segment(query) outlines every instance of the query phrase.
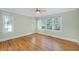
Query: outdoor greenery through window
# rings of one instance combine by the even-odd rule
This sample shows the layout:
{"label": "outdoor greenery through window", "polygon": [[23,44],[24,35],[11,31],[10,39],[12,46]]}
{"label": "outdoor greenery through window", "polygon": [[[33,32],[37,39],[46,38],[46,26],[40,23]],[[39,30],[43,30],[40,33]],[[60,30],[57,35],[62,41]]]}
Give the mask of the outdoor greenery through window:
{"label": "outdoor greenery through window", "polygon": [[38,20],[38,29],[44,30],[48,30],[55,31],[53,30],[57,31],[60,31],[62,27],[62,20],[60,16],[56,16],[54,17],[42,18]]}
{"label": "outdoor greenery through window", "polygon": [[3,23],[4,27],[3,25],[3,31],[6,32],[12,32],[13,30],[12,22],[14,21],[12,21],[13,19],[12,15],[10,15],[6,13],[4,14],[3,15]]}

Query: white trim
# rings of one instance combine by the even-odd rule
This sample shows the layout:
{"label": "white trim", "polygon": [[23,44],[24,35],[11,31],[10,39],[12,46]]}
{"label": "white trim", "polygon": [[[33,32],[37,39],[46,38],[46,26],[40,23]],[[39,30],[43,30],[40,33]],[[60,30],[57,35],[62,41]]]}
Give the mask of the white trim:
{"label": "white trim", "polygon": [[48,35],[49,36],[59,38],[65,40],[71,41],[76,43],[79,44],[78,39],[69,38],[60,36],[47,34],[45,33],[38,33],[41,34]]}
{"label": "white trim", "polygon": [[0,42],[3,41],[14,39],[14,38],[18,38],[24,36],[30,35],[34,33],[34,32],[31,33],[23,34],[11,37],[2,39],[0,39]]}
{"label": "white trim", "polygon": [[[67,37],[57,36],[55,35],[46,34],[46,33],[39,33],[39,34],[47,35],[52,37],[57,37],[57,38],[63,39],[63,40],[68,40],[68,41],[71,41],[77,43],[79,45],[79,42],[78,39],[68,38]],[[21,34],[21,35],[17,35],[17,36],[9,37],[9,38],[0,39],[0,43],[2,41],[10,40],[15,38],[22,37],[22,36],[27,36],[28,35],[34,34],[34,32],[31,33],[27,33],[27,34]],[[38,33],[38,32],[37,32]]]}

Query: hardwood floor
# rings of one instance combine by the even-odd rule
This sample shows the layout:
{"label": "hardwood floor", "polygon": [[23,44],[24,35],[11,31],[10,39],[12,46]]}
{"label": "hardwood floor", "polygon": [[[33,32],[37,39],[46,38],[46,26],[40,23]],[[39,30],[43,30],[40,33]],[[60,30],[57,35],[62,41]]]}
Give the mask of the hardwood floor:
{"label": "hardwood floor", "polygon": [[79,51],[79,46],[75,43],[69,41],[63,40],[53,37],[43,35],[39,34],[33,34],[31,35],[30,35],[18,38],[6,41],[2,42],[0,42],[0,51]]}

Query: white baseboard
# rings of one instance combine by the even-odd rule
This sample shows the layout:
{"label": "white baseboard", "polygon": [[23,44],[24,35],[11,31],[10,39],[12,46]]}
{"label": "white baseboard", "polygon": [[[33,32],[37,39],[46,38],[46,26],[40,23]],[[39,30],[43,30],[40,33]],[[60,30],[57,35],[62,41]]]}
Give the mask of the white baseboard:
{"label": "white baseboard", "polygon": [[21,36],[25,36],[35,33],[33,32],[31,33],[23,34],[11,37],[2,39],[0,39],[0,41],[4,41],[9,40],[16,38],[23,37]]}
{"label": "white baseboard", "polygon": [[49,36],[59,38],[65,40],[71,41],[76,43],[79,44],[78,39],[69,38],[60,36],[52,35],[44,33],[38,33],[41,34],[48,35]]}
{"label": "white baseboard", "polygon": [[[44,35],[47,35],[52,37],[56,37],[56,38],[64,39],[65,40],[71,41],[77,43],[79,45],[79,42],[78,39],[68,38],[67,37],[57,36],[55,35],[46,34],[46,33],[39,33],[39,34],[44,34]],[[22,37],[22,36],[27,36],[27,35],[33,34],[34,32],[31,33],[27,33],[27,34],[21,34],[21,35],[17,35],[17,36],[9,37],[9,38],[0,39],[0,41],[6,41],[6,40],[10,40],[15,38]],[[38,32],[37,32],[38,33]]]}

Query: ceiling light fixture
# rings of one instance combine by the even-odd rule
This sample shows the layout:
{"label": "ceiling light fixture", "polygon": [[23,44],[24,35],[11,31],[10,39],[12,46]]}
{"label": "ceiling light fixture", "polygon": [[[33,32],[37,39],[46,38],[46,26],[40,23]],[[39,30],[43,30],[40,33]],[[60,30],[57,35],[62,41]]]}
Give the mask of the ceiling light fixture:
{"label": "ceiling light fixture", "polygon": [[35,13],[39,14],[45,12],[46,12],[46,10],[42,8],[36,8],[35,11]]}
{"label": "ceiling light fixture", "polygon": [[38,14],[42,13],[40,12],[42,11],[38,8],[36,8],[35,12]]}

